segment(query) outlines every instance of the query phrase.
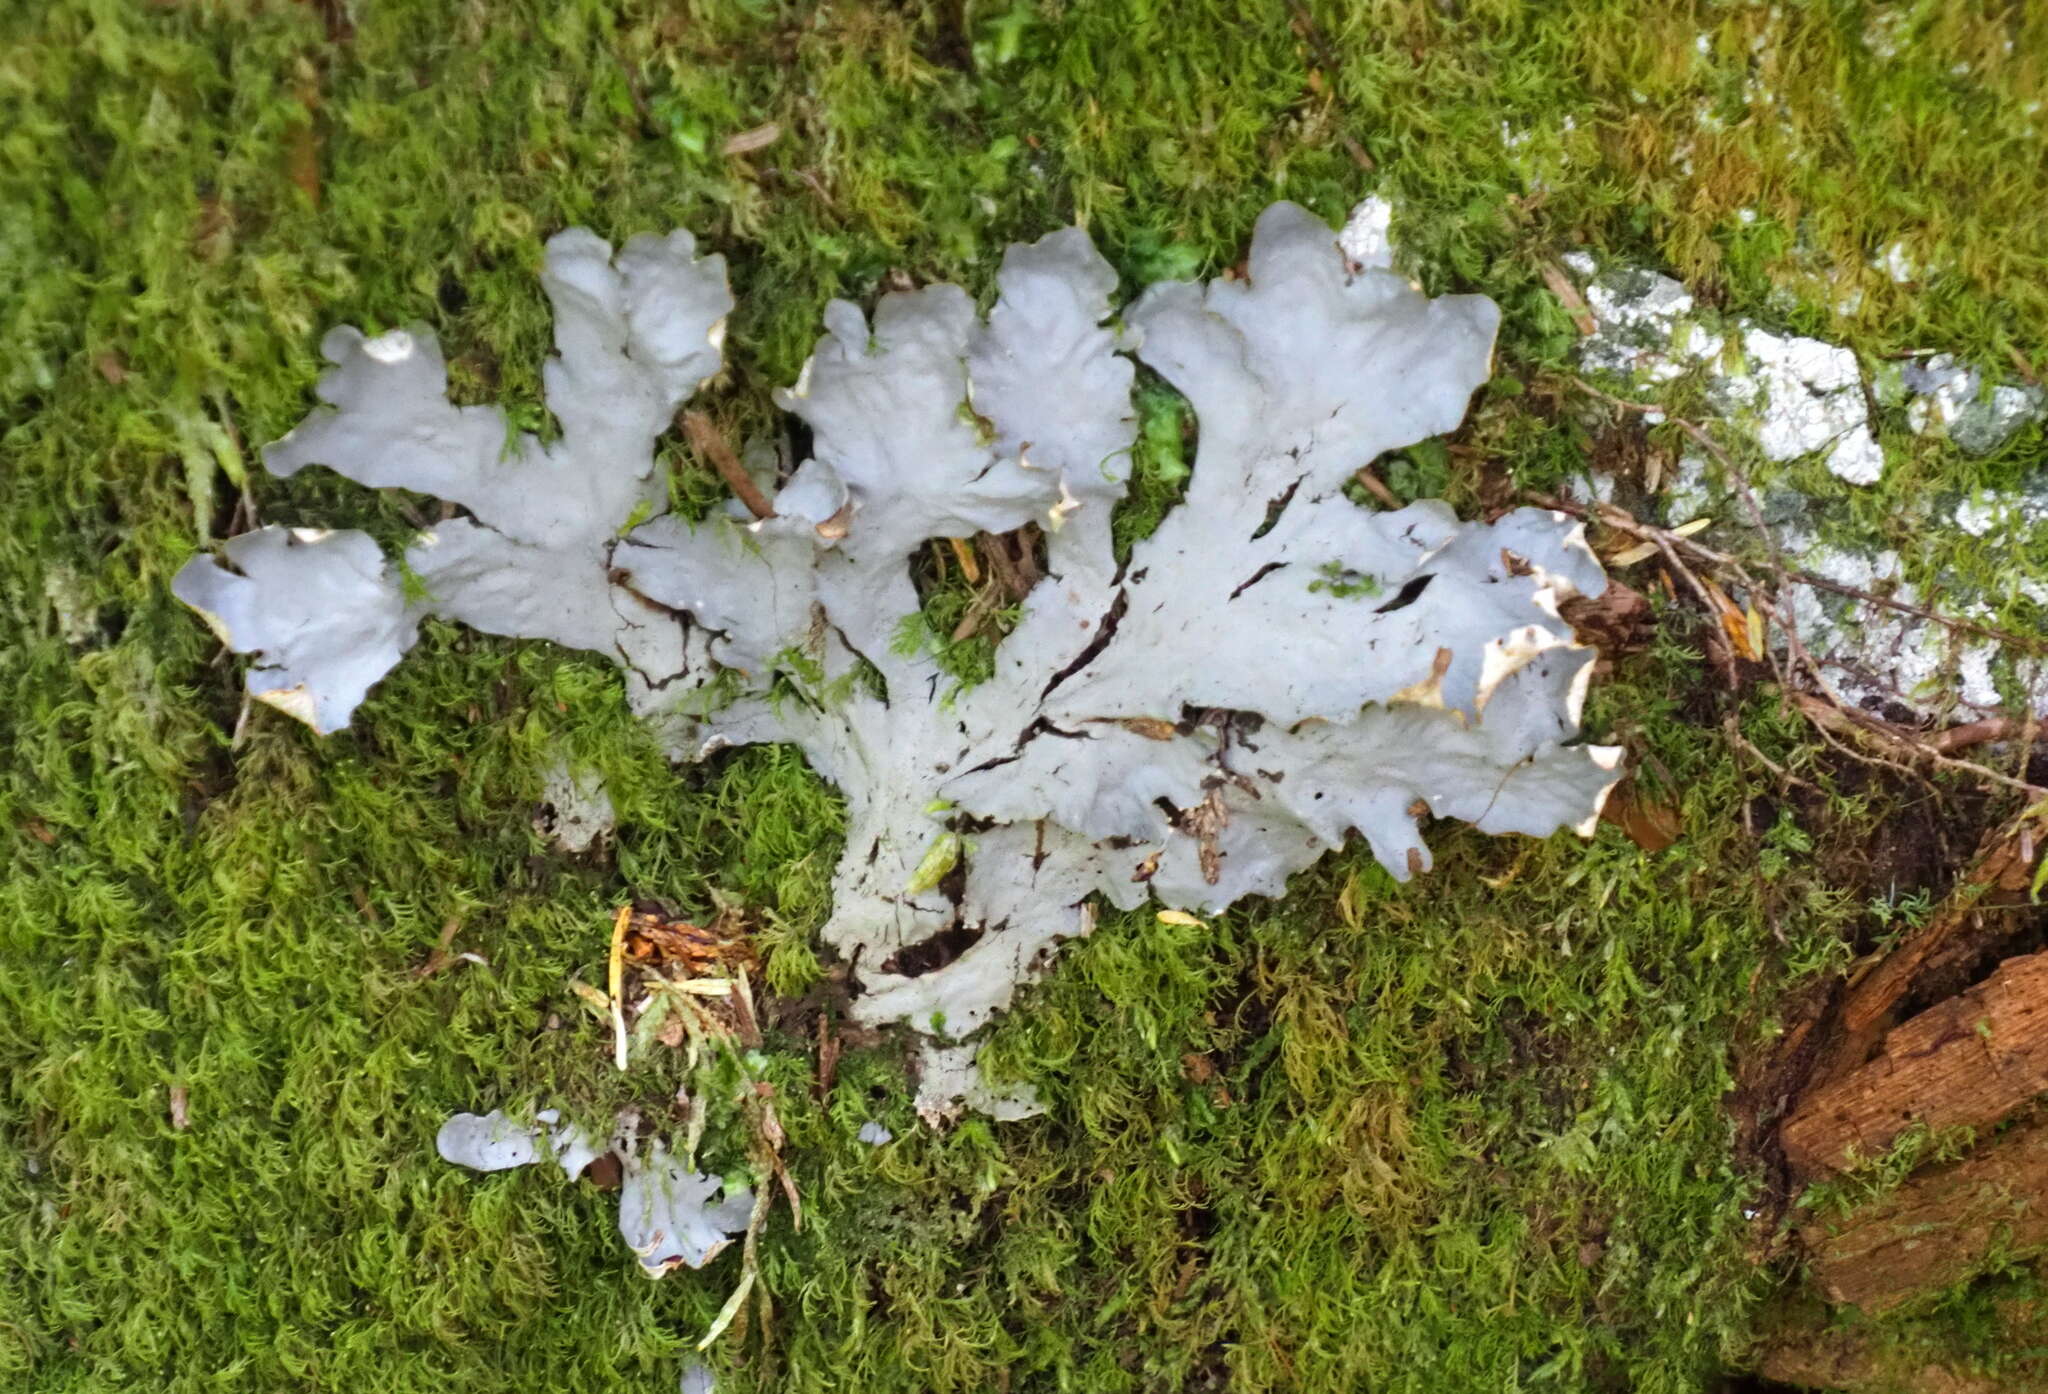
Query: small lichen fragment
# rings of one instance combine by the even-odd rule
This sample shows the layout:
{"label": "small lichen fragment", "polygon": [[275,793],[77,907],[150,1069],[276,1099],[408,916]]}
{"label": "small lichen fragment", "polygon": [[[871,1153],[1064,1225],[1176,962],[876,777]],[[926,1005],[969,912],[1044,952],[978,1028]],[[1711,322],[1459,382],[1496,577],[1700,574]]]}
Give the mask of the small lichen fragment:
{"label": "small lichen fragment", "polygon": [[694,1171],[674,1158],[659,1141],[648,1144],[645,1155],[630,1154],[626,1157],[619,1199],[618,1228],[622,1238],[636,1256],[644,1276],[658,1279],[679,1266],[698,1268],[709,1262],[745,1229],[755,1203],[748,1188],[727,1188],[722,1179]]}
{"label": "small lichen fragment", "polygon": [[1923,361],[1908,361],[1901,370],[1902,384],[1915,395],[1908,407],[1908,423],[1917,434],[1942,433],[1959,449],[1971,454],[1984,454],[1996,449],[2024,426],[2048,412],[2048,393],[2033,385],[1996,384],[1986,393],[1982,374],[1948,354],[1936,354]]}
{"label": "small lichen fragment", "polygon": [[551,764],[544,777],[542,813],[536,818],[536,828],[566,852],[581,854],[588,851],[611,833],[616,823],[616,811],[602,776],[588,769],[574,769],[564,760]]}
{"label": "small lichen fragment", "polygon": [[399,582],[373,539],[358,531],[329,532],[271,526],[226,541],[227,567],[203,556],[190,561],[172,581],[172,594],[199,612],[230,650],[258,656],[245,677],[248,692],[325,734],[344,727],[372,687],[416,641],[418,619],[407,607]]}
{"label": "small lichen fragment", "polygon": [[444,1160],[482,1172],[494,1172],[532,1164],[549,1154],[572,1181],[609,1150],[622,1160],[617,1229],[645,1275],[657,1279],[678,1266],[700,1267],[723,1250],[748,1223],[754,1201],[749,1188],[730,1188],[719,1178],[702,1174],[676,1160],[659,1139],[641,1143],[634,1135],[630,1115],[622,1119],[619,1134],[603,1147],[579,1126],[562,1124],[557,1109],[539,1110],[533,1124],[519,1124],[499,1110],[485,1115],[458,1113],[440,1128],[435,1147]]}
{"label": "small lichen fragment", "polygon": [[1026,1084],[998,1090],[984,1080],[977,1064],[978,1047],[972,1045],[944,1046],[928,1043],[923,1046],[918,1057],[919,1083],[915,1104],[920,1117],[929,1127],[944,1127],[969,1109],[1000,1121],[1017,1121],[1044,1112],[1035,1090]]}
{"label": "small lichen fragment", "polygon": [[445,1122],[437,1135],[436,1148],[443,1160],[478,1171],[493,1172],[529,1165],[538,1160],[543,1129],[516,1123],[500,1110],[486,1115],[458,1113]]}
{"label": "small lichen fragment", "polygon": [[56,565],[45,571],[43,583],[44,598],[57,618],[59,634],[69,646],[78,647],[86,645],[98,630],[99,612],[83,575],[69,566]]}

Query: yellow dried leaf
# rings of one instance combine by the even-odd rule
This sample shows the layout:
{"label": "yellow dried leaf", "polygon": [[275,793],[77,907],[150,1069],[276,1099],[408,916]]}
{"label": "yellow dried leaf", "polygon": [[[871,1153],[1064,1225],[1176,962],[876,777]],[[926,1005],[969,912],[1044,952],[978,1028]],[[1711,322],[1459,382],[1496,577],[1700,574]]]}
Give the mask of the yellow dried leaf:
{"label": "yellow dried leaf", "polygon": [[1206,922],[1184,911],[1172,909],[1165,909],[1158,912],[1156,918],[1159,923],[1184,927],[1206,927]]}
{"label": "yellow dried leaf", "polygon": [[620,908],[615,918],[610,944],[608,963],[608,1011],[614,1030],[614,1056],[616,1068],[623,1072],[627,1067],[629,1043],[623,1008],[623,961],[625,933],[632,920],[632,908],[630,904]]}
{"label": "yellow dried leaf", "polygon": [[1749,661],[1758,661],[1762,656],[1761,644],[1752,642],[1751,612],[1736,605],[1715,582],[1708,580],[1703,582],[1705,593],[1715,611],[1721,630],[1738,656]]}
{"label": "yellow dried leaf", "polygon": [[1175,723],[1161,718],[1147,717],[1128,717],[1115,719],[1117,724],[1132,732],[1150,740],[1159,741],[1169,741],[1176,738],[1177,730]]}

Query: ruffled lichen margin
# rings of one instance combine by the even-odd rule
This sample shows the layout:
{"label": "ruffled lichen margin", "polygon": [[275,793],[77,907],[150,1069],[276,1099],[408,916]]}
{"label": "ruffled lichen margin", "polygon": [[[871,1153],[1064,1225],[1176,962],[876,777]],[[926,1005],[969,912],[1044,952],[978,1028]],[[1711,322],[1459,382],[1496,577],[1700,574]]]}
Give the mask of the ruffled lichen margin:
{"label": "ruffled lichen margin", "polygon": [[[263,455],[273,474],[320,463],[366,485],[401,485],[456,504],[459,514],[417,537],[396,565],[364,533],[263,528],[187,565],[173,586],[237,651],[257,654],[248,689],[324,733],[342,727],[431,615],[608,655],[622,667],[632,701],[682,757],[755,742],[792,742],[846,797],[848,830],[823,939],[855,967],[858,1017],[958,1039],[980,1028],[1047,959],[1059,939],[1088,931],[1091,898],[1212,913],[1249,894],[1271,895],[1355,830],[1397,879],[1429,869],[1422,817],[1456,817],[1491,833],[1588,832],[1618,772],[1619,750],[1577,742],[1591,662],[1558,607],[1606,585],[1576,523],[1530,508],[1467,524],[1434,500],[1375,514],[1345,498],[1343,484],[1379,454],[1455,428],[1489,369],[1499,309],[1481,295],[1428,298],[1385,265],[1349,261],[1325,223],[1284,202],[1259,218],[1245,278],[1154,285],[1113,322],[1114,273],[1079,228],[1008,249],[987,319],[951,284],[883,295],[872,317],[839,300],[799,381],[777,399],[812,429],[812,457],[763,484],[773,517],[731,505],[694,524],[670,512],[653,447],[688,398],[719,369],[729,296],[721,257],[700,257],[688,232],[636,237],[618,252],[582,228],[552,238],[541,278],[555,310],[556,352],[544,369],[556,440],[511,434],[499,409],[449,405],[440,348],[427,330],[329,333],[319,409]],[[1009,531],[1035,521],[1047,534],[1046,569],[984,683],[962,689],[902,633],[919,606],[909,560],[929,539]],[[1186,395],[1200,425],[1187,497],[1118,565],[1109,530],[1135,439],[1130,352]],[[927,1074],[999,1115],[1030,1104],[977,1086],[957,1049],[933,1044]],[[951,929],[973,941],[943,967],[901,972],[897,955]]]}

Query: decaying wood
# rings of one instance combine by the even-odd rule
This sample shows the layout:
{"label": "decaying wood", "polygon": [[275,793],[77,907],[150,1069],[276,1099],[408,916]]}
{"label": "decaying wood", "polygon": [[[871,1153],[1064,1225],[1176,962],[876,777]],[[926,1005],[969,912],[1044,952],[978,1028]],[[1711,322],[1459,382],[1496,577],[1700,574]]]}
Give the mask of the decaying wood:
{"label": "decaying wood", "polygon": [[977,533],[972,545],[954,540],[955,553],[970,584],[981,583],[983,570],[973,564],[977,553],[986,564],[987,584],[981,586],[963,617],[950,636],[954,643],[972,637],[995,611],[1024,599],[1041,577],[1036,555],[1038,531],[1034,524],[1027,524],[1012,532],[1003,534]]}
{"label": "decaying wood", "polygon": [[2036,1120],[2007,1132],[1965,1160],[1918,1175],[1895,1192],[1830,1225],[1818,1222],[1802,1230],[1816,1287],[1833,1303],[1854,1305],[1869,1313],[1887,1310],[1919,1292],[1945,1287],[1974,1274],[1996,1255],[2015,1256],[2048,1246],[2048,1120]]}
{"label": "decaying wood", "polygon": [[2031,1394],[2043,1387],[2038,1383],[2017,1383],[1930,1360],[1904,1369],[1886,1359],[1870,1330],[1823,1327],[1798,1340],[1780,1340],[1754,1356],[1755,1373],[1778,1384],[1855,1394],[1891,1394],[1907,1388],[1918,1394]]}
{"label": "decaying wood", "polygon": [[1806,1097],[1780,1133],[1787,1159],[1794,1169],[1811,1176],[1844,1169],[1854,1157],[1879,1157],[1909,1128],[1922,1124],[1934,1129],[1986,1125],[2005,1118],[2048,1089],[2048,952],[2008,959],[1988,980],[1914,1017],[1888,1035],[1877,1058]]}
{"label": "decaying wood", "polygon": [[1646,596],[1613,577],[1600,597],[1576,595],[1565,600],[1558,608],[1580,643],[1593,645],[1599,652],[1599,663],[1611,672],[1613,659],[1647,649],[1655,628],[1654,614]]}
{"label": "decaying wood", "polygon": [[2041,840],[2033,820],[2023,816],[1987,834],[1977,854],[1936,913],[1867,971],[1852,977],[1839,1009],[1839,1035],[1815,1078],[1822,1083],[1832,1082],[1868,1061],[1880,1040],[1896,1023],[1896,1007],[1930,964],[1962,942],[1979,939],[1987,914],[2025,895]]}
{"label": "decaying wood", "polygon": [[1756,1358],[1756,1373],[1778,1384],[1853,1394],[1892,1394],[1907,1388],[1918,1394],[2034,1394],[2048,1387],[2034,1379],[2023,1383],[1931,1361],[1903,1370],[1876,1354],[1868,1331],[1830,1329],[1817,1332],[1810,1343],[1774,1345]]}

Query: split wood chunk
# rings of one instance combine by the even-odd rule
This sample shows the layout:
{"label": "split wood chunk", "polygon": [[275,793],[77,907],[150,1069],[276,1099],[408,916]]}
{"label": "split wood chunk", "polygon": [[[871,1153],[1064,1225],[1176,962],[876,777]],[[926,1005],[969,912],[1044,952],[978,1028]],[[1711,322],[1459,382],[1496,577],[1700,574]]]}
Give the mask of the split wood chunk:
{"label": "split wood chunk", "polygon": [[2037,852],[2037,830],[2025,814],[1986,835],[1975,857],[1937,913],[1924,925],[1907,936],[1865,975],[1853,975],[1840,1006],[1841,1034],[1818,1078],[1831,1082],[1867,1061],[1897,1020],[1897,1006],[1931,968],[1959,954],[1967,956],[1990,934],[1998,933],[2000,921],[1989,912],[2012,909],[2030,885]]}
{"label": "split wood chunk", "polygon": [[2007,960],[1988,980],[1913,1018],[1890,1033],[1876,1059],[1806,1098],[1780,1133],[1788,1163],[1810,1176],[1844,1170],[1854,1157],[1878,1158],[1908,1129],[1919,1124],[1934,1128],[1997,1123],[2048,1089],[2048,951]]}
{"label": "split wood chunk", "polygon": [[1965,1160],[1918,1175],[1890,1195],[1852,1213],[1833,1228],[1817,1222],[1802,1233],[1811,1254],[1813,1280],[1828,1300],[1874,1313],[1893,1307],[1920,1292],[1946,1287],[1979,1271],[1995,1254],[2016,1255],[2048,1245],[2048,1119],[2013,1129]]}

